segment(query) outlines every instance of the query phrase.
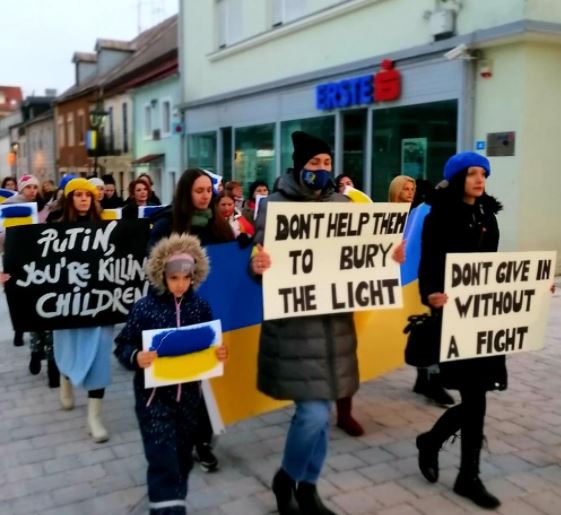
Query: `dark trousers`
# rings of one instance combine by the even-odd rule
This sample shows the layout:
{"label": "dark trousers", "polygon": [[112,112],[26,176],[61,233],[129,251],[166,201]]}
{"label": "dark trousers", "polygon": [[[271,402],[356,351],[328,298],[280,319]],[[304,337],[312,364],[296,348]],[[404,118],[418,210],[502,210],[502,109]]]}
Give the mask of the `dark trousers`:
{"label": "dark trousers", "polygon": [[479,464],[480,454],[483,437],[484,420],[486,411],[486,390],[475,387],[466,387],[459,390],[462,402],[446,410],[429,432],[435,445],[439,447],[450,437],[460,431],[461,437],[461,458],[460,473],[471,476],[479,474]]}
{"label": "dark trousers", "polygon": [[162,387],[158,388],[149,406],[146,405],[152,390],[135,390],[136,402],[135,408],[141,432],[145,454],[148,463],[147,478],[150,514],[185,513],[185,500],[188,488],[187,479],[192,466],[192,453],[194,437],[197,431],[198,410],[201,398],[198,384],[183,384],[180,401],[176,400],[177,391],[176,387]]}
{"label": "dark trousers", "polygon": [[206,405],[202,396],[198,409],[198,424],[196,433],[194,437],[194,445],[197,446],[206,444],[210,445],[212,441],[213,431],[210,419]]}

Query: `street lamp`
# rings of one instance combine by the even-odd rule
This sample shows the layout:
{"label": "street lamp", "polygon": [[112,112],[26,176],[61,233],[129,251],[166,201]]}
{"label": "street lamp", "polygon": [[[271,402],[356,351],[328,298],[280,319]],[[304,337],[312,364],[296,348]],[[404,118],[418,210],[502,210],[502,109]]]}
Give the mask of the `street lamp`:
{"label": "street lamp", "polygon": [[93,110],[89,112],[90,122],[90,126],[95,136],[90,143],[91,147],[94,151],[94,164],[93,175],[97,177],[98,154],[99,140],[100,142],[99,133],[100,129],[103,127],[106,117],[109,113],[106,111],[104,111],[100,102],[98,102]]}

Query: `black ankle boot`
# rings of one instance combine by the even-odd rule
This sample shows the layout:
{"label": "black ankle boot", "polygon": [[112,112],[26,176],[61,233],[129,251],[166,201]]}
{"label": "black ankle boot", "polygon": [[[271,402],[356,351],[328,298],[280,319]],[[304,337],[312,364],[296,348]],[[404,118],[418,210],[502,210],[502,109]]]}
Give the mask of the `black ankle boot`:
{"label": "black ankle boot", "polygon": [[315,484],[304,482],[299,482],[296,492],[296,497],[301,513],[308,515],[337,515],[325,506],[318,494],[317,489]]}
{"label": "black ankle boot", "polygon": [[42,353],[40,352],[31,352],[31,355],[29,365],[29,372],[33,375],[37,375],[40,373],[41,369],[41,361],[43,357]]}
{"label": "black ankle boot", "polygon": [[275,494],[279,515],[295,515],[300,513],[297,506],[295,497],[296,487],[296,483],[282,468],[278,470],[273,479],[272,486],[273,493]]}
{"label": "black ankle boot", "polygon": [[419,468],[422,474],[429,482],[434,483],[438,481],[439,471],[438,454],[441,446],[434,442],[429,431],[418,436],[416,440],[416,445],[419,451],[418,458],[418,462]]}
{"label": "black ankle boot", "polygon": [[47,361],[48,383],[49,388],[58,388],[60,385],[60,374],[58,368],[54,359],[50,359]]}
{"label": "black ankle boot", "polygon": [[427,389],[424,393],[425,396],[434,401],[437,405],[444,406],[450,406],[455,404],[453,397],[445,390],[441,383],[440,374],[430,374]]}
{"label": "black ankle boot", "polygon": [[416,381],[413,388],[413,392],[419,394],[426,395],[428,391],[429,381],[429,377],[428,372],[426,368],[417,368],[417,376]]}
{"label": "black ankle boot", "polygon": [[18,347],[24,345],[23,332],[21,331],[15,331],[14,334],[13,345]]}
{"label": "black ankle boot", "polygon": [[469,476],[460,472],[457,478],[453,489],[455,493],[464,497],[468,498],[480,507],[488,509],[494,509],[501,505],[500,500],[489,492],[487,490],[481,481],[478,475],[471,475]]}

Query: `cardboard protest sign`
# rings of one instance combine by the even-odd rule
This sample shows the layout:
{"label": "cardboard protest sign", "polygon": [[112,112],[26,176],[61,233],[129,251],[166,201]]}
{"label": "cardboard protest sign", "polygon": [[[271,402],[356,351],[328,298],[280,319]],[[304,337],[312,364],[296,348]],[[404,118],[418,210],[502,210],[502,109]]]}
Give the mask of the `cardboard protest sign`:
{"label": "cardboard protest sign", "polygon": [[48,225],[42,224],[11,228],[7,231],[4,260],[4,271],[12,276],[5,286],[12,322],[16,330],[31,331],[109,325],[125,321],[129,309],[138,299],[145,295],[148,289],[144,268],[149,231],[148,220],[125,220],[97,223],[60,223]]}
{"label": "cardboard protest sign", "polygon": [[398,308],[402,306],[402,296],[399,264],[392,259],[393,247],[401,241],[410,204],[388,203],[365,204],[355,203],[299,203],[271,202],[268,207],[264,246],[271,256],[272,266],[263,276],[264,319],[270,319],[378,309]]}
{"label": "cardboard protest sign", "polygon": [[471,253],[465,254],[447,254],[444,291],[449,297],[444,307],[440,355],[440,361],[451,361],[469,358],[477,358],[543,349],[551,295],[550,288],[554,280],[556,253],[552,251],[534,252]]}
{"label": "cardboard protest sign", "polygon": [[7,228],[32,224],[36,224],[39,222],[38,215],[37,203],[33,202],[28,203],[8,204],[0,204],[0,232],[5,232]]}
{"label": "cardboard protest sign", "polygon": [[151,366],[145,369],[145,387],[148,388],[197,381],[223,375],[223,364],[216,357],[216,348],[222,344],[222,334],[220,320],[214,320],[210,322],[175,328],[168,328],[142,331],[143,351],[156,351],[158,356]]}

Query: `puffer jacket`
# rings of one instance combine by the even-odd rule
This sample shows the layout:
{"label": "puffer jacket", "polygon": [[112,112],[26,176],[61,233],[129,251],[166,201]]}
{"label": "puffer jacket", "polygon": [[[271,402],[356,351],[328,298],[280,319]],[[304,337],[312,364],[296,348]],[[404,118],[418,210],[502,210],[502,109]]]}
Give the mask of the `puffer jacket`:
{"label": "puffer jacket", "polygon": [[[473,206],[451,198],[450,192],[444,188],[435,191],[433,197],[428,202],[431,206],[431,211],[425,219],[423,227],[421,257],[419,268],[419,288],[423,304],[428,305],[428,294],[444,291],[445,262],[447,253],[496,252],[498,248],[499,230],[495,214],[503,208],[494,197],[484,194]],[[484,358],[470,359],[441,363],[440,367],[443,386],[454,389],[478,385],[487,390],[504,390],[507,386],[507,376],[505,356],[493,356]]]}
{"label": "puffer jacket", "polygon": [[[298,401],[313,400],[334,400],[352,395],[358,389],[359,379],[356,352],[357,341],[352,313],[343,313],[263,321],[262,325],[258,361],[258,387],[260,391],[274,398]],[[299,184],[294,177],[293,172],[289,172],[281,177],[278,191],[270,195],[260,206],[259,215],[256,221],[255,243],[263,243],[267,203],[272,202],[347,202],[347,197],[335,192],[332,185],[323,190],[319,198]]]}

